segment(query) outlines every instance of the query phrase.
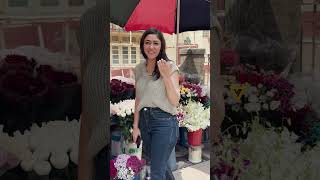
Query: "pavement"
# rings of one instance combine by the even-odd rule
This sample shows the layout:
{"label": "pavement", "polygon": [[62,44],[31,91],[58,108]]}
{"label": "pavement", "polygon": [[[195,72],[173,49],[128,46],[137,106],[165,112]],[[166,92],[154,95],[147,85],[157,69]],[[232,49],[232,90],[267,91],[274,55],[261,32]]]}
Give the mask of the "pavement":
{"label": "pavement", "polygon": [[204,180],[210,180],[210,161],[206,161],[198,164],[193,165],[185,168],[179,169],[173,172],[175,179],[176,180],[197,180],[195,179]]}
{"label": "pavement", "polygon": [[191,163],[188,159],[188,148],[183,146],[177,145],[176,148],[177,170],[173,172],[174,175],[176,180],[193,180],[197,179],[204,180],[210,180],[210,149],[208,145],[204,143],[204,146],[202,150],[202,162],[195,164]]}

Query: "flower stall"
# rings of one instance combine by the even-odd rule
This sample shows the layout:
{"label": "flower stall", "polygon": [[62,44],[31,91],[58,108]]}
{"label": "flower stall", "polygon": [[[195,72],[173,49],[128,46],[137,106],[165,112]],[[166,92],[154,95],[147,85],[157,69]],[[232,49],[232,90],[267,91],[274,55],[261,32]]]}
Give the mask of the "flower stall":
{"label": "flower stall", "polygon": [[[210,124],[210,103],[209,98],[207,94],[208,92],[200,84],[196,84],[186,81],[180,81],[180,104],[178,110],[177,118],[179,122],[179,126],[187,129],[187,137],[189,152],[189,161],[193,163],[198,163],[202,161],[201,159],[202,153],[201,154],[203,136],[203,132]],[[180,137],[181,139],[181,132]]]}
{"label": "flower stall", "polygon": [[114,77],[110,82],[111,89],[110,104],[112,125],[111,129],[112,133],[112,147],[111,151],[112,156],[116,156],[124,153],[130,155],[134,155],[141,159],[142,159],[142,143],[138,148],[136,143],[132,143],[132,137],[131,132],[133,127],[133,123],[135,103],[135,95],[134,80],[129,78],[121,77]]}
{"label": "flower stall", "polygon": [[214,145],[213,165],[211,168],[211,175],[215,180],[226,179],[317,179],[320,173],[316,170],[319,164],[316,161],[316,154],[319,153],[319,142],[320,138],[319,127],[320,117],[318,111],[316,89],[320,89],[311,82],[315,82],[304,76],[297,74],[288,74],[290,67],[285,68],[285,72],[268,71],[257,65],[236,63],[238,58],[235,52],[230,50],[221,54],[225,62],[224,71],[224,95],[226,115],[221,127],[222,139],[220,143]]}
{"label": "flower stall", "polygon": [[310,112],[310,105],[307,101],[302,103],[295,101],[294,85],[290,83],[287,79],[271,71],[267,72],[255,66],[249,65],[240,65],[230,69],[230,75],[225,77],[226,82],[225,85],[225,90],[224,94],[226,107],[226,118],[222,125],[222,131],[227,130],[234,137],[246,138],[247,134],[244,134],[232,125],[239,125],[246,126],[251,123],[252,117],[258,116],[262,124],[263,124],[267,127],[269,126],[281,128],[285,126],[299,134],[296,124],[300,120],[305,118],[307,113]]}

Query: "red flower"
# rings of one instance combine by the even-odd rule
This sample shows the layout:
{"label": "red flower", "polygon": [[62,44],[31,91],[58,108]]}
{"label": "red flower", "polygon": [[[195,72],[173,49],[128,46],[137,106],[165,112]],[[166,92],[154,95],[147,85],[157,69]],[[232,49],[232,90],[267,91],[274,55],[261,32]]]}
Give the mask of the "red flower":
{"label": "red flower", "polygon": [[224,65],[229,66],[233,66],[237,64],[238,64],[239,60],[239,56],[234,50],[230,49],[222,49],[220,50],[221,64]]}

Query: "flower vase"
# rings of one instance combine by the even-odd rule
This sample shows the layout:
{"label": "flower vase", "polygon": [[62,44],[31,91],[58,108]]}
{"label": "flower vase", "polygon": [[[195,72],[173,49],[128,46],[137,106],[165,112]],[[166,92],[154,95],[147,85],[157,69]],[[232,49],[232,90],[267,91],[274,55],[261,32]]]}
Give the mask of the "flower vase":
{"label": "flower vase", "polygon": [[191,132],[188,132],[188,144],[192,146],[198,146],[202,144],[202,129],[199,129],[199,130]]}

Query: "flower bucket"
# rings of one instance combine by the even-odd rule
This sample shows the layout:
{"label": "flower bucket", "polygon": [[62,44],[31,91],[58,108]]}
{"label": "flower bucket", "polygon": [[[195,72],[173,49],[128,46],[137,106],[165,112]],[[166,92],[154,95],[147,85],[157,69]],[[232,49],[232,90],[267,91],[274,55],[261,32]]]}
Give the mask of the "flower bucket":
{"label": "flower bucket", "polygon": [[192,146],[197,146],[201,145],[202,141],[202,129],[199,129],[199,130],[191,132],[188,132],[188,144]]}
{"label": "flower bucket", "polygon": [[132,142],[130,142],[122,141],[122,153],[129,155],[133,155],[139,157],[137,158],[141,160],[142,154],[142,140],[140,146],[141,147],[137,148],[137,144]]}
{"label": "flower bucket", "polygon": [[202,146],[189,146],[189,150],[188,159],[191,163],[200,163],[202,160]]}
{"label": "flower bucket", "polygon": [[121,154],[121,140],[120,142],[121,137],[121,133],[118,131],[114,131],[113,133],[112,131],[111,144],[111,154],[112,156],[116,156],[120,154]]}

